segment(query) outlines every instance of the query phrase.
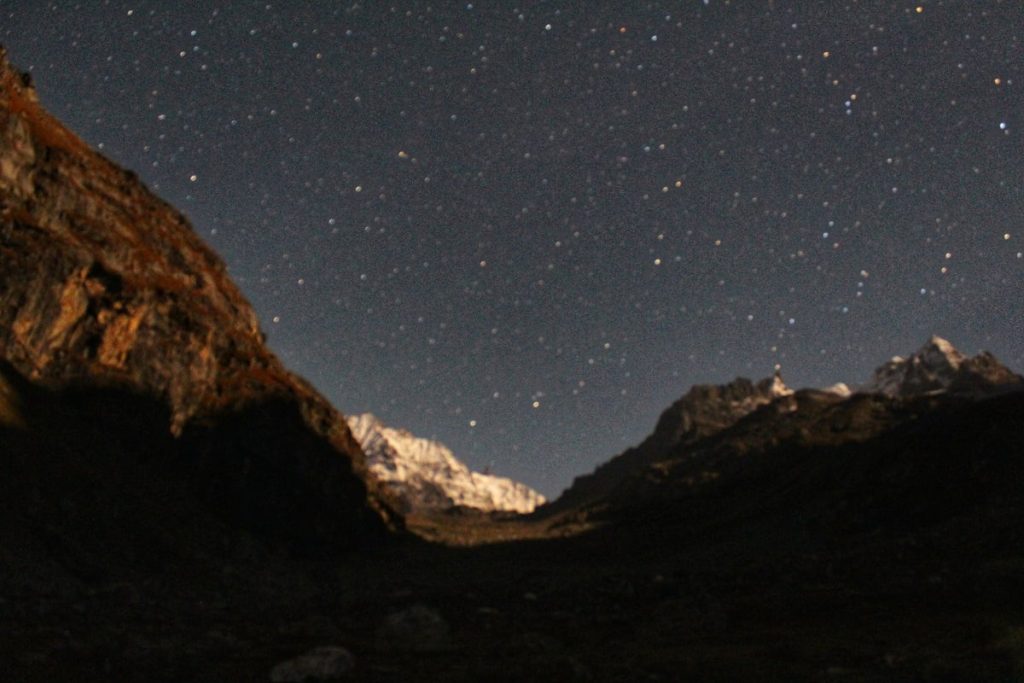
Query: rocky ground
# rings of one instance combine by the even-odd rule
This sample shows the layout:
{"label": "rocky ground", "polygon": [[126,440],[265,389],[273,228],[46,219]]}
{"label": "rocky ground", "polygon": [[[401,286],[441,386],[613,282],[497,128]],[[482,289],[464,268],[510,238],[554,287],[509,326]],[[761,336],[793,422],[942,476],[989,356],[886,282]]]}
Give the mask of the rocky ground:
{"label": "rocky ground", "polygon": [[1024,583],[1024,557],[1010,554],[981,563],[952,563],[925,540],[847,549],[828,558],[788,553],[766,556],[725,547],[636,548],[636,537],[596,542],[535,542],[456,550],[407,541],[334,561],[294,562],[255,544],[236,544],[197,566],[168,566],[150,573],[114,572],[103,576],[44,578],[13,591],[5,585],[0,613],[0,651],[7,680],[268,681],[275,666],[319,646],[342,647],[352,656],[345,678],[382,681],[572,680],[1011,681],[1024,674],[1024,621],[1019,600]]}
{"label": "rocky ground", "polygon": [[[92,428],[67,417],[61,402],[49,411],[65,426],[53,437],[9,427],[2,432],[6,458],[0,488],[0,653],[5,681],[296,681],[288,662],[318,648],[335,648],[319,680],[418,681],[622,681],[1015,681],[1024,676],[1024,542],[1019,504],[1012,495],[1022,448],[1011,440],[1024,397],[1014,394],[936,414],[949,432],[926,425],[931,442],[916,432],[889,434],[888,446],[826,451],[784,445],[765,453],[784,469],[761,479],[765,491],[777,491],[778,477],[792,480],[809,458],[829,457],[849,477],[863,458],[889,458],[897,469],[914,460],[913,442],[936,464],[979,459],[964,448],[971,443],[1003,469],[976,467],[978,477],[1006,480],[973,498],[969,467],[961,477],[965,503],[930,511],[922,502],[950,496],[936,475],[912,497],[898,487],[891,489],[916,515],[903,514],[880,496],[875,519],[857,496],[878,486],[851,486],[844,501],[822,486],[833,510],[795,494],[762,496],[713,489],[716,503],[702,516],[691,499],[669,498],[628,509],[612,507],[526,516],[461,514],[409,519],[409,528],[438,542],[427,543],[410,534],[371,539],[361,548],[315,557],[275,534],[239,529],[237,519],[200,498],[173,464],[175,442]],[[114,412],[110,396],[91,395],[86,403]]]}

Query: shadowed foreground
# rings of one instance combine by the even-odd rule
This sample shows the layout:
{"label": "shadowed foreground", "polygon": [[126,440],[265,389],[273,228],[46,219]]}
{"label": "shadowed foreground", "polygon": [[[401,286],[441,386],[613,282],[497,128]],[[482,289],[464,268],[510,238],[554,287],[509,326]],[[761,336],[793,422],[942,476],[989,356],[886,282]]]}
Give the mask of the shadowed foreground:
{"label": "shadowed foreground", "polygon": [[[227,469],[241,471],[246,438],[265,444],[282,419],[233,417],[223,434],[169,436],[161,407],[115,391],[25,394],[33,389],[8,383],[4,393],[0,536],[0,652],[8,680],[268,681],[273,666],[318,646],[339,645],[353,654],[352,680],[642,680],[1007,681],[1024,674],[1024,552],[1019,529],[1022,450],[1015,427],[1024,415],[1024,395],[1016,393],[977,403],[946,403],[878,438],[839,447],[782,442],[755,455],[765,464],[709,493],[674,494],[618,505],[502,520],[464,515],[409,522],[451,542],[486,542],[515,536],[540,539],[452,548],[402,536],[355,551],[322,543],[318,553],[282,502],[232,499],[230,478],[208,468],[213,446]],[[241,424],[263,426],[259,437],[246,436]]]}

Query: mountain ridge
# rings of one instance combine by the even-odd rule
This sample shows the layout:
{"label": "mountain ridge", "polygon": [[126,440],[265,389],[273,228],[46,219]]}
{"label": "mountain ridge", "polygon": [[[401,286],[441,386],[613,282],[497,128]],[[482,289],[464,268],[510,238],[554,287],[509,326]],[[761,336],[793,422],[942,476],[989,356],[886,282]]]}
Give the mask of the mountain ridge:
{"label": "mountain ridge", "polygon": [[[812,403],[841,405],[851,401],[851,415],[846,420],[848,424],[860,423],[858,408],[864,397],[882,396],[893,401],[908,401],[930,395],[946,395],[972,401],[1024,389],[1024,378],[1012,372],[986,351],[968,358],[942,337],[934,336],[906,359],[895,357],[877,369],[870,381],[853,390],[841,383],[822,389],[790,390],[777,373],[756,383],[741,377],[723,385],[696,385],[661,414],[653,431],[644,441],[600,465],[591,473],[578,477],[562,495],[540,509],[538,514],[549,515],[580,506],[597,505],[602,499],[625,487],[629,481],[664,478],[665,467],[658,464],[674,458],[759,414],[780,425],[786,421],[770,416],[784,416]],[[889,423],[883,420],[874,429],[883,432]]]}
{"label": "mountain ridge", "polygon": [[370,413],[348,416],[349,427],[366,454],[370,474],[391,490],[406,512],[426,513],[465,508],[487,512],[506,512],[529,513],[545,501],[544,497],[524,484],[510,479],[472,471],[441,443],[415,436],[405,430],[388,427]]}
{"label": "mountain ridge", "polygon": [[867,393],[879,393],[891,396],[907,396],[933,392],[948,392],[975,395],[984,395],[1021,385],[1024,379],[1001,364],[991,353],[984,351],[971,358],[958,350],[946,339],[933,335],[925,344],[907,358],[897,356],[876,369],[871,380],[858,390]]}

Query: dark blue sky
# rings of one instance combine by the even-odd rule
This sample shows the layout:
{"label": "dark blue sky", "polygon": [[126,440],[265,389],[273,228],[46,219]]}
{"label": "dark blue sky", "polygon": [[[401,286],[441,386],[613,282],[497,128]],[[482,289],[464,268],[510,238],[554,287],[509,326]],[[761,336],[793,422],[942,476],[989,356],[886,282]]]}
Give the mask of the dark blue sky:
{"label": "dark blue sky", "polygon": [[142,176],[152,189],[185,212],[218,252],[257,309],[274,350],[346,412],[372,411],[392,425],[442,440],[471,465],[519,478],[549,495],[650,432],[659,413],[694,383],[769,375],[777,363],[790,386],[859,383],[892,354],[911,352],[936,332],[969,353],[988,348],[1017,370],[1024,366],[1024,167],[1021,52],[1024,21],[1019,2],[974,0],[955,2],[477,2],[0,2],[0,37],[17,66],[33,71],[43,103],[90,143]]}

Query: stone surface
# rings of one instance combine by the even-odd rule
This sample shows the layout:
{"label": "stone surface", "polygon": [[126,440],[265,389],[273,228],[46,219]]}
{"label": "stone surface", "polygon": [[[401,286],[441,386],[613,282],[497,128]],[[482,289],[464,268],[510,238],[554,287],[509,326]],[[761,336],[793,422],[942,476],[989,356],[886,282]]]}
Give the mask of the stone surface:
{"label": "stone surface", "polygon": [[[203,491],[222,512],[281,537],[300,535],[309,543],[347,544],[362,536],[383,535],[384,522],[400,524],[384,494],[367,484],[364,457],[340,414],[306,382],[288,372],[266,347],[254,311],[228,276],[224,263],[201,241],[180,213],[148,191],[131,172],[121,169],[91,149],[41,108],[28,78],[14,70],[0,52],[0,357],[14,373],[51,392],[108,388],[151,399],[167,407],[166,429],[187,449],[192,474],[199,473]],[[8,391],[0,391],[0,422],[17,424],[23,419]]]}
{"label": "stone surface", "polygon": [[406,652],[436,652],[448,649],[451,645],[449,624],[437,611],[425,605],[417,604],[404,610],[389,614],[376,633],[379,649]]}
{"label": "stone surface", "polygon": [[296,658],[280,663],[273,668],[270,674],[270,682],[275,683],[296,683],[337,680],[346,676],[354,669],[355,661],[351,653],[344,648],[336,646],[322,646],[314,649]]}

